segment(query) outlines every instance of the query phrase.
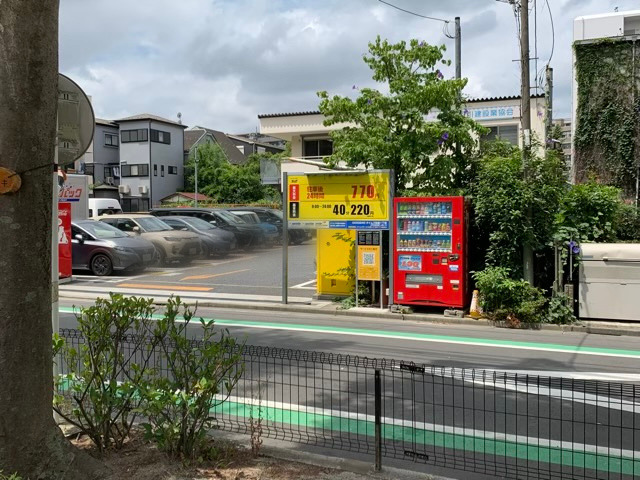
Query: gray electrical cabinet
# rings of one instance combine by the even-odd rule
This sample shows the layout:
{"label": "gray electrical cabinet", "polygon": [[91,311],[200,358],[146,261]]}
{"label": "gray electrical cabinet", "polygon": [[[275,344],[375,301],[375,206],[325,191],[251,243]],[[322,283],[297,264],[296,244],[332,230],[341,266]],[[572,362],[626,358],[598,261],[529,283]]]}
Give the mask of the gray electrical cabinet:
{"label": "gray electrical cabinet", "polygon": [[640,321],[640,244],[581,244],[582,256],[579,277],[579,317],[583,319],[628,320]]}

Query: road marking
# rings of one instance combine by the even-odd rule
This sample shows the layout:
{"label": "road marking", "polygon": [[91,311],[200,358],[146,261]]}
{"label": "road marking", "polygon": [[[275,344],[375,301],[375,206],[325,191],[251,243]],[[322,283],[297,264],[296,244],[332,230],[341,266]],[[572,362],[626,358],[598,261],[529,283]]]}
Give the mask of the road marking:
{"label": "road marking", "polygon": [[175,290],[184,291],[207,292],[213,290],[213,288],[204,287],[186,286],[173,285],[167,286],[152,284],[119,284],[118,287],[134,288],[138,288],[160,290]]}
{"label": "road marking", "polygon": [[[318,288],[314,285],[316,284],[317,280],[318,279],[314,279],[294,286],[289,288],[299,289],[303,289],[314,290],[314,291]],[[315,286],[310,287],[311,283]]]}
{"label": "road marking", "polygon": [[[316,333],[328,333],[337,335],[371,337],[448,344],[473,346],[487,348],[496,348],[561,353],[576,355],[582,355],[640,359],[640,351],[576,345],[571,345],[525,342],[519,341],[438,335],[406,332],[360,329],[354,328],[312,325],[221,319],[211,319],[220,325],[235,327],[263,329],[269,330],[298,331]],[[61,307],[61,311],[68,307]],[[88,290],[92,287],[83,287]],[[157,318],[163,318],[159,314]]]}
{"label": "road marking", "polygon": [[186,277],[181,279],[181,281],[194,280],[200,280],[213,278],[221,276],[244,272],[251,270],[249,269],[241,269],[243,270],[239,270],[208,275],[197,275]]}
{"label": "road marking", "polygon": [[[533,437],[438,424],[382,417],[381,435],[387,439],[415,445],[449,448],[459,450],[561,465],[604,471],[612,473],[633,474],[640,471],[640,451]],[[259,414],[267,421],[267,425],[277,424],[294,425],[306,428],[347,432],[357,435],[374,436],[375,416],[258,399],[231,397],[213,409],[215,413],[238,417],[254,417]]]}

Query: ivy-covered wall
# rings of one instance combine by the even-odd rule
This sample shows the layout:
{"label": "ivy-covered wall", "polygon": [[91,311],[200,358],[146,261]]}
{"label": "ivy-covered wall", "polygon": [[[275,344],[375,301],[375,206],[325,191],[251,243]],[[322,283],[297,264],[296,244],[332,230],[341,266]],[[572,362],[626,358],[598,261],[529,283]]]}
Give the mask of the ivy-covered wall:
{"label": "ivy-covered wall", "polygon": [[638,93],[640,85],[640,42],[628,40],[613,41],[608,39],[593,43],[574,45],[576,61],[576,78],[578,91],[574,147],[574,167],[577,182],[584,182],[590,179],[621,188],[624,196],[628,198],[636,198],[636,180],[640,163],[640,99]]}

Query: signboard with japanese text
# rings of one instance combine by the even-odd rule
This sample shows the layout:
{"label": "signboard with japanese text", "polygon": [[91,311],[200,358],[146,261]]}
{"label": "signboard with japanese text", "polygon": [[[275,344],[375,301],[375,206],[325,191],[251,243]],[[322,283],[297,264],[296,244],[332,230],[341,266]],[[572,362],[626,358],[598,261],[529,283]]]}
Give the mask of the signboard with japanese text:
{"label": "signboard with japanese text", "polygon": [[64,202],[58,202],[58,262],[59,278],[68,278],[72,276],[72,253],[71,226],[72,208],[70,203]]}
{"label": "signboard with japanese text", "polygon": [[308,228],[325,228],[371,230],[388,230],[390,223],[390,171],[376,171],[375,172],[353,173],[289,174],[287,179],[288,221],[291,227],[302,226]]}

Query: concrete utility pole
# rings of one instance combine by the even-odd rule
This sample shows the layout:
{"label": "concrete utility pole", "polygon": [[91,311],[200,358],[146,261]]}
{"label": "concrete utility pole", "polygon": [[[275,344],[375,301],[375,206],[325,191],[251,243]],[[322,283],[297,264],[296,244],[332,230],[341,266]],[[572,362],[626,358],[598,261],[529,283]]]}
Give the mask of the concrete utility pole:
{"label": "concrete utility pole", "polygon": [[546,103],[545,132],[546,148],[550,150],[555,148],[554,142],[552,141],[553,119],[553,69],[547,64],[546,71],[546,86],[545,91]]}
{"label": "concrete utility pole", "polygon": [[461,79],[461,36],[460,17],[456,16],[455,19],[455,79]]}
{"label": "concrete utility pole", "polygon": [[[521,119],[523,134],[523,160],[524,180],[527,181],[529,176],[529,164],[531,144],[531,117],[530,94],[530,88],[529,25],[529,0],[521,0],[520,5],[520,12],[521,34],[520,40],[521,52]],[[523,247],[523,275],[525,280],[532,285],[534,281],[533,260],[533,250],[530,244],[525,243]],[[532,219],[532,211],[530,207],[527,211],[527,224],[531,227]]]}

